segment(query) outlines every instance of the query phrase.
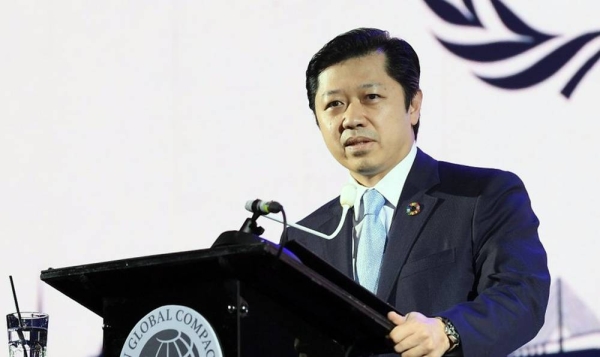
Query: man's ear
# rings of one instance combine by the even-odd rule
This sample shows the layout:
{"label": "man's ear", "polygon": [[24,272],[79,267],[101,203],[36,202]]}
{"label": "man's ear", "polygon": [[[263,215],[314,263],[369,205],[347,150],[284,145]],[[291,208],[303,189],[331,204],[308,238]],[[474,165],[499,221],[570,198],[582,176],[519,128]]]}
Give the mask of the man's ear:
{"label": "man's ear", "polygon": [[412,99],[410,105],[408,109],[408,113],[410,116],[410,121],[413,126],[416,125],[419,121],[420,117],[420,113],[423,96],[422,90],[418,89]]}

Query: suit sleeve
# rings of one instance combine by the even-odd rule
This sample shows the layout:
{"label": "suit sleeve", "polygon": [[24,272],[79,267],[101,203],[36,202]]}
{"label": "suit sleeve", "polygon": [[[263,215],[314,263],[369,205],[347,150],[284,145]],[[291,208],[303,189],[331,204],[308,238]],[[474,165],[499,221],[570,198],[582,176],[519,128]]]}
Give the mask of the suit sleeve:
{"label": "suit sleeve", "polygon": [[506,356],[533,338],[537,333],[543,324],[548,300],[550,281],[546,254],[537,234],[539,222],[532,209],[529,197],[521,180],[513,174],[505,172],[494,176],[484,188],[477,200],[472,223],[473,264],[476,275],[476,285],[477,297],[472,301],[461,303],[439,314],[452,321],[461,337],[461,349],[464,356]]}

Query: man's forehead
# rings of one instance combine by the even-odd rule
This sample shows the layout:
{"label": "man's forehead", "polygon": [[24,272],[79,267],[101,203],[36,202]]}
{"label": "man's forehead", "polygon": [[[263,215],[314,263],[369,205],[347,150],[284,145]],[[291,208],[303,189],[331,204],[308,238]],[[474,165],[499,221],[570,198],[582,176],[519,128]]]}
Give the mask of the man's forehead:
{"label": "man's forehead", "polygon": [[[318,80],[319,84],[325,83],[336,82],[340,81],[344,82],[349,81],[361,81],[360,85],[367,84],[373,82],[379,82],[381,76],[388,76],[386,68],[386,55],[378,52],[373,52],[368,55],[353,57],[329,66],[319,73]],[[357,86],[353,82],[352,86]],[[374,77],[373,79],[368,77]]]}

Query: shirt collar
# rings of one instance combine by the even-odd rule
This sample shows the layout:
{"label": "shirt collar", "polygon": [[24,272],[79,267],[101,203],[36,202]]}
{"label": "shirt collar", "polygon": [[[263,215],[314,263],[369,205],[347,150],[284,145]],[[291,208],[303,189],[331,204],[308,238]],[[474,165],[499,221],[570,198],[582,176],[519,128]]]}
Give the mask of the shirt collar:
{"label": "shirt collar", "polygon": [[[417,151],[416,143],[414,143],[411,149],[404,159],[403,159],[387,174],[376,184],[373,188],[380,192],[386,199],[386,206],[390,206],[394,211],[399,200],[403,188],[409,172],[416,157]],[[349,182],[357,187],[356,195],[354,207],[354,216],[357,221],[360,217],[362,196],[369,188],[359,184],[351,175]]]}

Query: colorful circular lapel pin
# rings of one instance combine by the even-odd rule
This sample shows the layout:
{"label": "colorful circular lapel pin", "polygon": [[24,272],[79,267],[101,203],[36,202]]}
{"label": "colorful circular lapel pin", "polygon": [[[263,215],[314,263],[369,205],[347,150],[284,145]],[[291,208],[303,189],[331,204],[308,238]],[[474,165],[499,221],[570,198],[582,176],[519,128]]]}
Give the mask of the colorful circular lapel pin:
{"label": "colorful circular lapel pin", "polygon": [[410,216],[413,216],[419,214],[421,211],[421,207],[419,203],[417,202],[411,202],[406,208],[406,214]]}

